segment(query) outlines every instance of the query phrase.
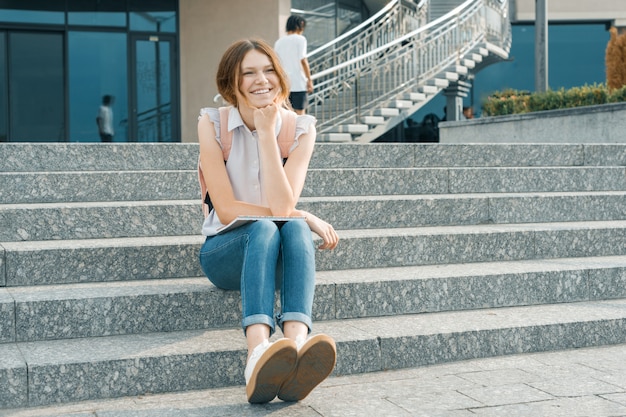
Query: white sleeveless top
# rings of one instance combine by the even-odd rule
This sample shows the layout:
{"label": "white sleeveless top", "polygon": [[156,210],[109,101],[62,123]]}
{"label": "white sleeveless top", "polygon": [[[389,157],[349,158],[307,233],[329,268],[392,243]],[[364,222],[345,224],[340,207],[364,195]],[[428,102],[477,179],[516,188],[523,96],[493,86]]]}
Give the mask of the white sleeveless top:
{"label": "white sleeveless top", "polygon": [[[232,144],[226,167],[227,172],[232,186],[235,199],[256,205],[269,206],[263,188],[259,161],[258,138],[256,130],[251,132],[244,123],[238,110],[234,107],[229,111],[228,130],[233,132]],[[296,126],[295,141],[289,153],[299,145],[298,138],[308,131],[310,127],[317,120],[311,115],[298,115],[296,119]],[[217,229],[223,226],[213,208],[205,220],[202,229],[202,235],[211,236],[217,234]],[[220,123],[219,110],[215,108],[201,108],[199,118],[207,113],[215,128],[217,141],[222,146],[220,138]],[[276,137],[280,131],[282,121],[279,112],[276,127]]]}

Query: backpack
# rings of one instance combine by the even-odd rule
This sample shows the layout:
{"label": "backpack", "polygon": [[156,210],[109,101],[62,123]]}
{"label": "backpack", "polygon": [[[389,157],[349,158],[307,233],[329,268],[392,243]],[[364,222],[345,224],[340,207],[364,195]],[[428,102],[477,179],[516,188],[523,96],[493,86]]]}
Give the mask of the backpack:
{"label": "backpack", "polygon": [[[296,120],[296,113],[281,108],[280,111],[282,122],[281,128],[278,135],[277,139],[284,165],[289,155],[289,151],[295,142]],[[231,150],[233,133],[228,130],[228,120],[231,107],[219,107],[220,125],[220,139],[222,147],[223,157],[225,164],[227,161]],[[199,156],[198,161],[198,177],[200,185],[202,200],[202,208],[204,216],[207,217],[213,208],[204,179],[204,178]]]}

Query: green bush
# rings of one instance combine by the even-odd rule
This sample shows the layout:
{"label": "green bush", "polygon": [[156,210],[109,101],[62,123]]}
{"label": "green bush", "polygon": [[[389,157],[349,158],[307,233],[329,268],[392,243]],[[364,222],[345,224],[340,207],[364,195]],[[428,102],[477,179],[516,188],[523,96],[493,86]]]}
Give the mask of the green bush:
{"label": "green bush", "polygon": [[494,93],[485,100],[482,107],[484,116],[492,116],[518,114],[547,110],[569,108],[626,101],[626,86],[610,91],[603,83],[567,89],[551,90],[539,93],[532,93],[509,89]]}

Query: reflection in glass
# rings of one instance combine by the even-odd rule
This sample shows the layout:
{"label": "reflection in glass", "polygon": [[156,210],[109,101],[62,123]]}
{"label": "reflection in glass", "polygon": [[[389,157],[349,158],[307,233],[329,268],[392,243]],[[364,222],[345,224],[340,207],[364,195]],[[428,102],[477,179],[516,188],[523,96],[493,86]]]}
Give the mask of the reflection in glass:
{"label": "reflection in glass", "polygon": [[330,41],[336,37],[336,0],[292,0],[292,12],[300,14],[306,19],[307,23],[304,35],[307,39],[308,45],[308,51],[310,52]]}
{"label": "reflection in glass", "polygon": [[125,33],[70,31],[68,35],[68,41],[69,51],[68,55],[69,71],[69,97],[70,107],[69,112],[70,142],[89,142],[100,141],[96,117],[104,95],[111,95],[115,97],[112,108],[115,134],[113,138],[115,142],[127,142],[127,134],[125,126],[119,122],[128,118],[127,95],[127,46]]}
{"label": "reflection in glass", "polygon": [[11,141],[26,141],[30,142],[49,141],[65,141],[65,116],[63,50],[63,35],[56,33],[44,33],[15,32],[9,34],[9,101],[11,105],[10,119],[11,133]]}
{"label": "reflection in glass", "polygon": [[7,80],[6,44],[6,33],[0,31],[0,142],[6,142],[8,139],[8,103]]}
{"label": "reflection in glass", "polygon": [[174,0],[153,0],[149,2],[142,0],[129,0],[130,22],[130,29],[134,31],[141,31],[162,32],[175,33],[177,29],[176,20],[177,2]]}
{"label": "reflection in glass", "polygon": [[157,41],[137,40],[136,45],[136,77],[137,111],[137,140],[141,142],[147,141],[168,142],[173,141],[172,132],[172,101],[171,92],[170,53],[171,43],[167,41]]}
{"label": "reflection in glass", "polygon": [[132,12],[130,15],[130,30],[141,31],[167,32],[172,33],[176,32],[176,16],[175,12]]}
{"label": "reflection in glass", "polygon": [[113,26],[122,27],[126,26],[126,0],[109,0],[105,1],[97,0],[68,0],[68,24],[75,25],[106,26]]}
{"label": "reflection in glass", "polygon": [[0,2],[0,21],[6,22],[23,23],[52,24],[65,24],[65,1],[35,0],[4,0]]}

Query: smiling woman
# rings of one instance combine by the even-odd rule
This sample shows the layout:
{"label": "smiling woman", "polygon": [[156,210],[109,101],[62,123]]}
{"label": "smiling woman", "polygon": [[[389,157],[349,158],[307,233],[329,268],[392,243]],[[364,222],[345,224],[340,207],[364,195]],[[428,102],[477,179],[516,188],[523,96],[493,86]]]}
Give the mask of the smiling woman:
{"label": "smiling woman", "polygon": [[[206,239],[200,251],[200,264],[208,279],[220,289],[240,290],[243,313],[242,324],[248,347],[248,361],[244,372],[248,399],[252,404],[272,401],[276,396],[285,401],[298,401],[305,397],[332,372],[336,359],[335,341],[328,336],[320,334],[307,338],[312,328],[312,308],[315,282],[315,254],[312,231],[323,239],[319,249],[335,249],[339,238],[330,224],[296,207],[303,187],[315,142],[315,118],[307,115],[298,116],[287,108],[286,101],[289,94],[287,78],[275,53],[266,42],[258,40],[243,40],[231,45],[224,54],[218,67],[217,78],[218,91],[232,106],[220,109],[202,108],[198,124],[201,184],[208,192],[206,199],[210,209],[203,225],[202,232]],[[258,219],[223,232],[224,226],[242,216]],[[281,290],[280,312],[274,310],[275,289]],[[285,338],[268,342],[279,326]]]}

